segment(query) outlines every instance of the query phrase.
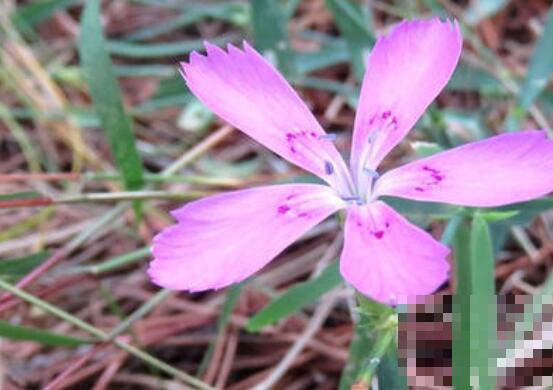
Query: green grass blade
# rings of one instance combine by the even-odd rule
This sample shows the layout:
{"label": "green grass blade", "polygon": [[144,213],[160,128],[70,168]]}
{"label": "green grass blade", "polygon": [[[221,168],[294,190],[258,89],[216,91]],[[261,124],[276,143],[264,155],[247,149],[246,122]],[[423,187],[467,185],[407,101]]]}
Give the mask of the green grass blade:
{"label": "green grass blade", "polygon": [[[149,58],[171,56],[178,56],[184,59],[184,55],[194,50],[202,50],[204,39],[194,39],[192,40],[185,40],[173,42],[155,43],[138,43],[115,40],[110,40],[106,42],[106,48],[111,54],[115,54],[120,56],[136,58]],[[213,44],[219,45],[223,45],[229,42],[237,42],[240,36],[236,34],[232,33],[210,40]]]}
{"label": "green grass blade", "polygon": [[549,12],[546,24],[543,33],[539,39],[534,53],[531,60],[527,74],[518,97],[518,103],[524,110],[528,109],[534,100],[543,90],[547,85],[553,71],[553,51],[550,44],[553,40],[553,7]]}
{"label": "green grass blade", "polygon": [[47,259],[50,255],[50,253],[46,251],[42,251],[31,255],[15,258],[3,260],[0,261],[0,276],[9,276],[7,277],[18,279],[24,276],[33,269]]}
{"label": "green grass blade", "polygon": [[244,26],[248,21],[248,9],[247,4],[242,3],[228,2],[230,3],[209,4],[205,4],[197,6],[189,6],[180,14],[169,20],[164,20],[156,24],[141,29],[125,36],[125,40],[130,41],[137,41],[155,38],[160,35],[169,33],[175,30],[180,29],[201,22],[206,19],[217,19],[229,22],[237,26]]}
{"label": "green grass blade", "polygon": [[341,374],[339,385],[339,390],[348,390],[350,389],[362,368],[366,358],[371,350],[372,342],[369,332],[370,328],[367,318],[365,316],[361,316],[355,325],[355,329],[353,337],[350,343],[348,355],[348,360]]}
{"label": "green grass blade", "polygon": [[377,374],[379,388],[390,390],[408,390],[407,383],[407,379],[404,373],[402,373],[399,367],[398,362],[397,346],[395,343],[391,343],[386,353],[382,357]]}
{"label": "green grass blade", "polygon": [[311,280],[296,285],[288,290],[265,307],[247,322],[246,327],[249,331],[258,331],[271,324],[275,323],[284,318],[298,311],[303,307],[314,302],[321,296],[335,287],[340,283],[342,279],[339,272],[338,262],[335,262],[330,265],[317,277]]}
{"label": "green grass blade", "polygon": [[313,72],[331,66],[342,63],[345,63],[349,61],[350,56],[348,48],[344,45],[328,45],[315,52],[295,53],[294,57],[295,59],[295,69],[297,74],[301,75]]}
{"label": "green grass blade", "polygon": [[544,31],[538,41],[525,78],[517,97],[517,104],[511,110],[505,121],[505,128],[509,131],[516,131],[520,130],[524,117],[534,101],[545,89],[551,77],[553,70],[553,50],[551,50],[551,41],[553,38],[553,7],[549,12]]}
{"label": "green grass blade", "polygon": [[471,272],[472,286],[470,322],[471,326],[471,366],[473,362],[479,378],[479,388],[486,389],[495,389],[495,376],[491,372],[496,352],[497,312],[497,301],[495,293],[494,262],[493,248],[488,223],[477,213],[473,219],[471,230]]}
{"label": "green grass blade", "polygon": [[470,228],[464,223],[457,227],[457,230],[454,241],[455,262],[457,285],[457,290],[454,298],[453,313],[452,336],[452,366],[453,384],[455,388],[464,389],[470,389],[470,348],[468,344],[470,339],[470,325],[469,321],[470,317],[470,262],[471,258],[470,251]]}
{"label": "green grass blade", "polygon": [[470,230],[465,226],[459,227],[455,242],[458,289],[455,297],[453,333],[453,382],[455,388],[467,388],[471,385],[483,389],[495,389],[495,375],[492,371],[496,352],[497,313],[494,277],[494,264],[493,247],[487,222],[479,214],[475,214]]}
{"label": "green grass blade", "polygon": [[23,191],[21,192],[17,192],[4,194],[0,194],[0,201],[18,200],[31,199],[39,197],[41,197],[41,193],[34,191]]}
{"label": "green grass blade", "polygon": [[374,45],[375,39],[370,22],[371,18],[370,11],[368,7],[349,0],[326,0],[326,5],[331,11],[342,36],[346,39],[350,53],[353,69],[358,80],[362,80],[365,68],[365,58],[368,54],[369,49]]}
{"label": "green grass blade", "polygon": [[18,7],[15,12],[11,16],[16,27],[20,29],[25,29],[31,26],[34,26],[48,19],[56,12],[78,3],[83,2],[83,0],[43,0],[39,1],[34,1],[22,6]]}
{"label": "green grass blade", "polygon": [[39,329],[10,324],[9,322],[0,320],[0,336],[11,340],[22,341],[34,341],[46,345],[70,347],[75,347],[92,342],[84,339],[82,339],[68,336]]}
{"label": "green grass blade", "polygon": [[252,24],[254,35],[255,45],[261,52],[272,60],[276,61],[276,64],[285,76],[289,77],[295,75],[295,70],[294,57],[291,48],[288,36],[288,19],[285,11],[278,1],[270,0],[250,0],[252,12]]}
{"label": "green grass blade", "polygon": [[141,161],[137,151],[131,122],[124,109],[121,93],[105,43],[100,22],[100,4],[98,0],[91,0],[86,3],[81,20],[81,32],[79,42],[79,52],[84,75],[89,87],[91,97],[109,144],[118,166],[122,173],[126,188],[130,190],[139,189],[143,184],[143,170]]}

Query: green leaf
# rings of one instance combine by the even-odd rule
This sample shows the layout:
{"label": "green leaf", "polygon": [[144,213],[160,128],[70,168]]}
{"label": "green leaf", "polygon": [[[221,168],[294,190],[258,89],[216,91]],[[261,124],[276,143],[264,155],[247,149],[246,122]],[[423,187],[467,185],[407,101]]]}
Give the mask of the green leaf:
{"label": "green leaf", "polygon": [[480,68],[477,68],[462,61],[461,61],[454,72],[446,87],[448,90],[469,91],[478,91],[489,94],[496,94],[503,90],[500,81],[488,72]]}
{"label": "green leaf", "polygon": [[426,227],[432,218],[448,218],[457,213],[460,209],[460,207],[441,203],[429,202],[418,202],[406,199],[385,196],[382,199],[399,212],[405,215],[412,222],[422,227]]}
{"label": "green leaf", "polygon": [[399,367],[398,362],[397,346],[395,343],[391,343],[386,353],[382,357],[377,373],[378,383],[380,389],[393,390],[408,390],[407,383],[407,379],[404,373],[405,369]]}
{"label": "green leaf", "polygon": [[11,16],[16,28],[23,29],[34,26],[51,17],[51,15],[60,10],[67,8],[72,5],[82,2],[84,0],[41,0],[37,1],[35,0],[23,6],[18,7]]}
{"label": "green leaf", "polygon": [[350,390],[354,382],[362,368],[363,364],[371,349],[373,342],[372,338],[370,336],[369,322],[366,316],[361,315],[359,319],[355,324],[355,331],[349,346],[348,360],[341,374],[339,386],[339,390]]}
{"label": "green leaf", "polygon": [[534,100],[543,90],[547,85],[553,71],[553,51],[551,48],[551,43],[553,40],[553,7],[549,12],[546,24],[543,32],[537,43],[536,48],[531,60],[527,74],[518,97],[518,103],[524,110],[528,109]]}
{"label": "green leaf", "polygon": [[258,331],[271,324],[275,323],[284,318],[300,310],[301,308],[314,302],[321,296],[335,287],[342,281],[339,271],[338,263],[335,262],[330,265],[317,277],[311,280],[296,285],[271,302],[247,322],[246,327],[248,331]]}
{"label": "green leaf", "polygon": [[151,39],[164,34],[201,22],[207,18],[218,19],[230,22],[239,27],[244,26],[249,22],[249,10],[247,4],[242,3],[228,2],[230,3],[206,4],[188,6],[182,13],[169,20],[163,20],[158,23],[143,28],[130,34],[125,36],[125,40],[132,41]]}
{"label": "green leaf", "polygon": [[40,329],[25,327],[17,325],[13,325],[6,321],[0,320],[0,337],[4,337],[12,340],[23,341],[34,341],[43,344],[48,345],[70,347],[76,347],[85,344],[90,344],[91,341],[42,330]]}
{"label": "green leaf", "polygon": [[46,251],[40,252],[27,256],[9,259],[0,261],[0,275],[4,275],[18,279],[24,276],[33,269],[47,259],[50,255],[50,253]]}
{"label": "green leaf", "polygon": [[[369,386],[375,373],[381,369],[381,364],[384,358],[392,346],[395,351],[395,337],[398,327],[398,315],[395,309],[387,305],[377,302],[357,293],[358,309],[361,317],[355,327],[365,327],[364,331],[369,333],[370,341],[370,349],[360,357],[363,364],[357,361],[356,366],[357,372],[354,377],[356,385],[362,388]],[[383,370],[391,368],[389,360]],[[350,383],[350,379],[345,383]],[[382,386],[379,382],[379,387]],[[395,364],[397,366],[397,360]]]}
{"label": "green leaf", "polygon": [[420,157],[427,157],[440,152],[444,150],[439,144],[433,142],[415,141],[411,143],[411,145],[415,151],[416,155]]}
{"label": "green leaf", "polygon": [[100,22],[100,5],[99,0],[91,0],[86,3],[81,20],[81,32],[79,40],[79,52],[84,75],[89,87],[91,97],[109,144],[118,166],[122,173],[126,188],[130,190],[139,189],[143,184],[143,170],[139,155],[136,148],[131,122],[124,109],[121,93],[105,43]]}
{"label": "green leaf", "polygon": [[356,76],[358,80],[362,80],[365,69],[365,59],[369,50],[375,44],[375,38],[372,32],[370,8],[350,0],[326,0],[326,5],[334,15],[335,21],[341,33],[347,41],[353,67]]}
{"label": "green leaf", "polygon": [[295,69],[294,58],[291,48],[288,36],[288,19],[285,11],[278,1],[272,0],[250,0],[252,12],[252,23],[255,42],[255,46],[266,56],[275,63],[285,76],[289,77],[294,75],[296,71]]}
{"label": "green leaf", "polygon": [[517,105],[513,106],[505,121],[504,127],[509,131],[517,131],[521,128],[523,119],[527,111],[535,100],[545,89],[551,77],[553,70],[553,50],[551,50],[551,41],[553,38],[553,7],[549,12],[545,28],[537,43],[535,51],[533,55],[525,78],[517,97]]}
{"label": "green leaf", "polygon": [[453,379],[455,388],[468,388],[473,387],[485,389],[495,389],[495,373],[491,372],[495,362],[497,331],[497,306],[495,290],[493,247],[487,222],[476,212],[473,219],[470,231],[466,225],[459,228],[455,243],[457,280],[458,286],[454,302],[453,339]]}
{"label": "green leaf", "polygon": [[0,201],[12,200],[29,199],[37,198],[42,196],[39,192],[33,191],[22,191],[24,192],[19,192],[4,194],[0,194]]}
{"label": "green leaf", "polygon": [[[195,39],[193,40],[186,40],[174,42],[154,43],[135,43],[116,40],[111,40],[106,42],[105,47],[110,53],[125,57],[142,58],[146,58],[172,56],[177,56],[180,58],[186,54],[194,50],[202,50],[204,46],[204,39]],[[224,36],[209,40],[214,44],[219,45],[223,45],[227,43],[236,41],[240,37],[236,34],[229,34]]]}
{"label": "green leaf", "polygon": [[487,213],[513,213],[508,221],[502,221],[509,224],[526,225],[535,218],[537,214],[553,209],[553,198],[545,198],[537,199],[525,202],[516,203],[509,205],[486,210]]}
{"label": "green leaf", "polygon": [[470,297],[471,293],[470,284],[470,263],[471,259],[470,248],[470,230],[466,224],[463,224],[457,228],[454,244],[456,276],[457,280],[457,290],[454,297],[453,312],[452,337],[452,366],[453,384],[455,388],[464,389],[470,389],[470,348],[469,344],[470,338]]}
{"label": "green leaf", "polygon": [[329,91],[340,94],[349,99],[356,100],[359,94],[359,90],[353,86],[339,82],[327,79],[322,78],[305,76],[306,77],[301,77],[293,81],[293,84],[297,86],[306,87],[321,90]]}
{"label": "green leaf", "polygon": [[345,63],[349,61],[350,57],[349,51],[345,45],[329,45],[315,52],[296,53],[294,54],[296,71],[299,75],[310,73],[331,66],[342,63]]}
{"label": "green leaf", "polygon": [[481,217],[488,222],[502,221],[503,220],[510,219],[520,213],[519,212],[518,210],[513,210],[511,211],[482,211],[480,214]]}

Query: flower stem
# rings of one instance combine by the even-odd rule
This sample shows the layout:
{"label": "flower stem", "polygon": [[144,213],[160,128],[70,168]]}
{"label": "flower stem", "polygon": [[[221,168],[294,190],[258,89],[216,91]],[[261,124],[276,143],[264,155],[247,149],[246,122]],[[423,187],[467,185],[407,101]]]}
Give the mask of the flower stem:
{"label": "flower stem", "polygon": [[379,332],[374,344],[369,354],[369,358],[365,366],[361,371],[356,380],[354,385],[356,389],[369,389],[371,381],[383,357],[386,353],[392,342],[394,341],[397,330],[397,325],[390,325]]}

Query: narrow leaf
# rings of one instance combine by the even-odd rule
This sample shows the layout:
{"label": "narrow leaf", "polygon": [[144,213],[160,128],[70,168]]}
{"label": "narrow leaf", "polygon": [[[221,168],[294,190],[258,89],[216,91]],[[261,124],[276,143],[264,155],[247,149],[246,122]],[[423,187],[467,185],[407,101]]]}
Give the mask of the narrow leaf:
{"label": "narrow leaf", "polygon": [[18,7],[12,15],[12,19],[17,28],[24,29],[30,26],[34,26],[48,19],[56,12],[84,0],[42,0],[40,1],[34,1],[22,6]]}
{"label": "narrow leaf", "polygon": [[48,345],[70,347],[74,347],[91,343],[91,341],[83,339],[68,336],[39,329],[10,324],[9,322],[0,320],[0,337],[4,337],[12,340],[23,341],[34,341],[43,344]]}
{"label": "narrow leaf", "polygon": [[332,12],[341,34],[346,39],[350,53],[351,59],[355,74],[358,80],[362,80],[365,68],[365,58],[369,50],[375,44],[375,38],[371,30],[371,22],[370,8],[350,0],[326,0],[326,5]]}
{"label": "narrow leaf", "polygon": [[3,275],[11,277],[18,278],[22,277],[44,261],[50,256],[50,253],[46,251],[40,252],[27,256],[9,259],[0,261],[0,276]]}
{"label": "narrow leaf", "polygon": [[528,109],[534,100],[543,90],[546,86],[553,70],[553,50],[551,50],[551,43],[553,40],[553,7],[549,12],[545,27],[543,33],[539,39],[534,53],[531,60],[528,71],[518,98],[519,105],[525,110]]}
{"label": "narrow leaf", "polygon": [[294,57],[291,48],[288,36],[288,19],[285,11],[278,1],[270,0],[250,0],[252,11],[252,22],[255,41],[255,45],[266,56],[271,60],[275,61],[278,67],[285,76],[291,76],[295,74]]}
{"label": "narrow leaf", "polygon": [[[110,40],[105,43],[105,47],[110,53],[125,57],[146,58],[170,56],[177,56],[180,58],[186,54],[194,50],[202,50],[204,46],[202,39],[193,39],[189,40],[183,40],[174,42],[152,43],[138,43],[115,40]],[[217,45],[223,45],[229,42],[237,41],[239,37],[237,34],[229,34],[209,41]]]}
{"label": "narrow leaf", "polygon": [[350,390],[354,382],[362,368],[363,364],[371,349],[373,342],[369,332],[370,330],[368,321],[366,316],[361,316],[355,325],[355,331],[349,347],[348,360],[341,374],[339,385],[339,390]]}
{"label": "narrow leaf", "polygon": [[407,379],[404,372],[405,370],[399,367],[398,362],[397,344],[391,343],[387,351],[383,356],[379,365],[377,375],[378,373],[378,380],[379,388],[390,390],[407,390]]}
{"label": "narrow leaf", "polygon": [[470,228],[464,223],[458,226],[454,242],[456,277],[457,289],[453,303],[452,346],[452,368],[453,384],[455,388],[464,389],[470,389],[470,349],[469,345],[470,339],[470,295],[471,291],[470,284]]}
{"label": "narrow leaf", "polygon": [[338,263],[335,262],[330,265],[317,277],[311,280],[298,284],[287,291],[270,303],[247,322],[246,327],[249,331],[258,331],[300,310],[301,308],[314,302],[321,296],[338,285],[342,280],[339,272]]}
{"label": "narrow leaf", "polygon": [[474,214],[470,233],[465,226],[459,230],[456,245],[457,253],[456,260],[458,289],[456,297],[456,307],[454,311],[453,348],[453,369],[454,387],[465,388],[466,383],[477,388],[490,389],[495,388],[495,373],[491,371],[495,363],[497,331],[497,311],[494,278],[494,264],[493,247],[487,222],[478,214]]}
{"label": "narrow leaf", "polygon": [[81,21],[81,32],[79,42],[79,52],[84,75],[87,82],[92,100],[118,167],[122,172],[126,188],[131,190],[140,188],[143,183],[143,176],[142,164],[136,148],[131,122],[124,109],[121,93],[103,37],[100,21],[100,4],[98,0],[91,0],[86,2]]}

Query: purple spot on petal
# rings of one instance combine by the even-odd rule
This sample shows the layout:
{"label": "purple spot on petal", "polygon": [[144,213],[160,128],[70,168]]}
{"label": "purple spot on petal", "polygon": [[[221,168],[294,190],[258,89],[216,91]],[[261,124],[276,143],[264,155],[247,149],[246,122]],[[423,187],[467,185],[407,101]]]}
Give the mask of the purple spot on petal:
{"label": "purple spot on petal", "polygon": [[440,171],[434,168],[424,165],[423,167],[422,165],[422,170],[427,172],[431,175],[430,176],[433,181],[426,184],[430,185],[434,185],[442,181],[444,178],[443,174],[440,173]]}
{"label": "purple spot on petal", "polygon": [[285,204],[278,206],[277,210],[279,214],[283,214],[287,213],[290,209],[291,208],[287,205]]}
{"label": "purple spot on petal", "polygon": [[311,137],[316,138],[317,138],[317,133],[313,131],[310,132]]}
{"label": "purple spot on petal", "polygon": [[378,230],[373,233],[374,237],[378,239],[382,239],[384,235],[384,231],[382,230]]}
{"label": "purple spot on petal", "polygon": [[418,187],[413,188],[417,191],[420,192],[424,192],[424,188],[420,187],[416,186]]}
{"label": "purple spot on petal", "polygon": [[390,117],[391,116],[391,112],[390,111],[386,111],[382,113],[382,119],[386,119]]}
{"label": "purple spot on petal", "polygon": [[303,213],[299,213],[298,216],[300,218],[304,218],[309,216],[309,213],[307,212],[301,212]]}
{"label": "purple spot on petal", "polygon": [[388,228],[390,227],[390,222],[386,221],[385,223],[385,227]]}

